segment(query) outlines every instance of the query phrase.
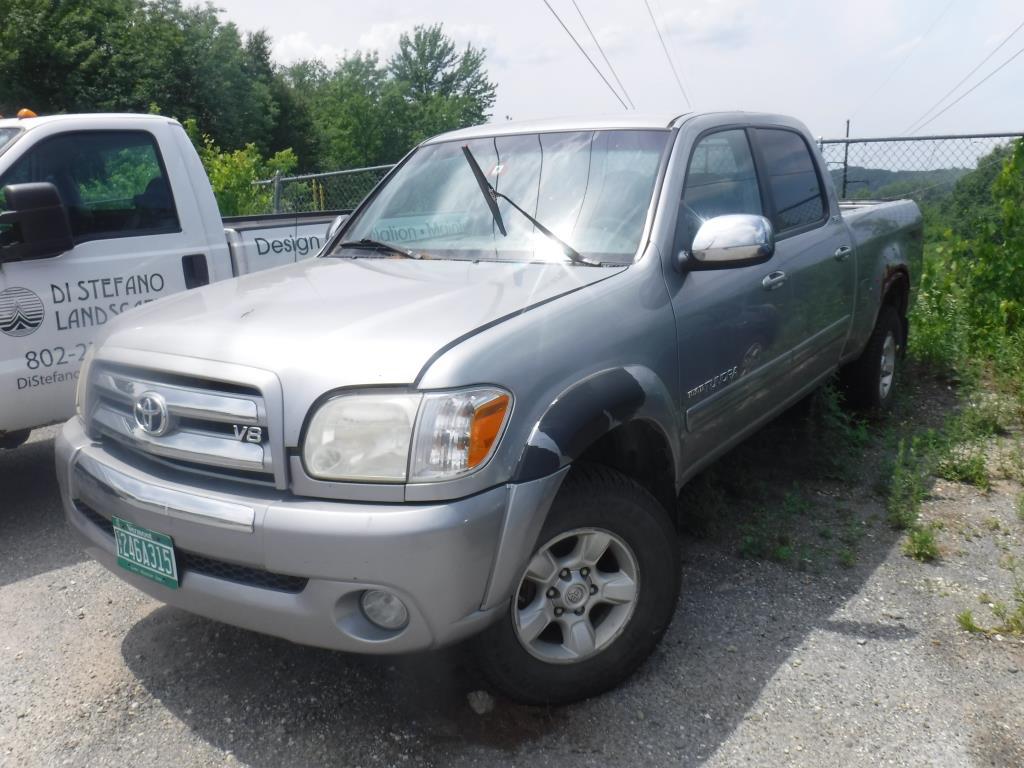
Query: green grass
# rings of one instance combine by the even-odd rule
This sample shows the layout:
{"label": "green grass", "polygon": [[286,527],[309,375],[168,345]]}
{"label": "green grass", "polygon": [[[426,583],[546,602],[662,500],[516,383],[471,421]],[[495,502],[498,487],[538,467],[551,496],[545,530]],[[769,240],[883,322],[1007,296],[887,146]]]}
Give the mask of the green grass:
{"label": "green grass", "polygon": [[987,593],[979,594],[979,602],[988,605],[993,617],[999,622],[991,626],[985,627],[978,624],[969,610],[957,615],[957,621],[961,628],[968,632],[992,635],[998,634],[1007,635],[1024,636],[1024,573],[1018,572],[1015,586],[1012,595],[1011,602],[993,601]]}
{"label": "green grass", "polygon": [[1022,493],[1018,496],[1017,503],[1017,507],[1016,511],[1018,519],[1022,522],[1024,522],[1024,493]]}
{"label": "green grass", "polygon": [[904,553],[916,560],[923,562],[931,562],[939,558],[939,551],[935,535],[935,530],[933,526],[917,526],[910,530],[907,539],[904,544]]}
{"label": "green grass", "polygon": [[955,482],[967,483],[986,491],[991,489],[991,481],[988,473],[986,459],[981,445],[951,445],[947,454],[939,462],[936,471],[939,477]]}
{"label": "green grass", "polygon": [[919,518],[921,502],[926,494],[922,474],[922,468],[918,453],[916,437],[907,447],[904,442],[900,441],[890,480],[888,497],[886,506],[889,523],[898,530],[908,530],[915,526]]}
{"label": "green grass", "polygon": [[965,631],[972,633],[982,633],[986,631],[976,623],[974,619],[973,614],[969,609],[957,614],[956,619],[960,627]]}

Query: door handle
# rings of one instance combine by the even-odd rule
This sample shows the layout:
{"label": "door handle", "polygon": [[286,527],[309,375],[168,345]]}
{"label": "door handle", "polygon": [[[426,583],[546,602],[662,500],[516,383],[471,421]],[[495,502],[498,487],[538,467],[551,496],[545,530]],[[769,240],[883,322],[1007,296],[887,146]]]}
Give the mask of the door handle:
{"label": "door handle", "polygon": [[840,262],[844,262],[849,257],[852,252],[852,247],[844,245],[836,249],[834,253],[834,258]]}
{"label": "door handle", "polygon": [[204,254],[194,254],[183,256],[181,260],[184,279],[186,289],[190,289],[208,284],[210,281],[208,264]]}
{"label": "door handle", "polygon": [[776,271],[769,274],[763,278],[762,283],[763,288],[767,290],[775,290],[782,287],[787,278],[786,273],[782,271]]}

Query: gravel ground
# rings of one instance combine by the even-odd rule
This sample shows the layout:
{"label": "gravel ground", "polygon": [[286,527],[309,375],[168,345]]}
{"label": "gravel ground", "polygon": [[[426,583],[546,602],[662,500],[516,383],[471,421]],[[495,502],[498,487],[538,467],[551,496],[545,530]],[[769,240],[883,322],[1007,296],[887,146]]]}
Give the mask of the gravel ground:
{"label": "gravel ground", "polygon": [[[672,625],[658,651],[625,686],[596,699],[561,709],[528,708],[490,697],[464,649],[404,658],[362,658],[305,648],[204,620],[161,605],[125,585],[80,553],[62,519],[52,467],[52,430],[41,430],[24,448],[0,456],[0,766],[103,765],[401,766],[405,765],[558,766],[1022,766],[1024,760],[1024,639],[971,635],[958,628],[955,614],[970,608],[981,623],[993,621],[979,594],[1003,600],[1011,596],[1013,558],[1024,563],[1023,524],[1014,509],[1020,486],[1002,479],[988,495],[967,486],[940,481],[925,504],[924,519],[943,520],[940,561],[926,566],[902,554],[902,537],[884,524],[884,502],[868,479],[816,480],[801,487],[812,503],[803,527],[831,539],[830,523],[856,529],[855,555],[842,567],[827,544],[805,551],[797,563],[737,558],[734,525],[721,526],[722,533],[682,536],[684,592]],[[762,463],[771,469],[774,452],[766,447]],[[778,483],[795,481],[781,469]]]}

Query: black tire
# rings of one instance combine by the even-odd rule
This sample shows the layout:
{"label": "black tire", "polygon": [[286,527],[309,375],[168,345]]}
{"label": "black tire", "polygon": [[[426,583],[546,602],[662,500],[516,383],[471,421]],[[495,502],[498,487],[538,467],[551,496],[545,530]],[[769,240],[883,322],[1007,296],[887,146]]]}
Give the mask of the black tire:
{"label": "black tire", "polygon": [[559,535],[587,527],[611,533],[627,544],[636,561],[638,586],[631,615],[607,646],[580,660],[568,663],[547,662],[528,652],[517,636],[513,620],[520,580],[503,617],[477,638],[477,654],[483,672],[498,691],[514,700],[529,704],[564,704],[594,696],[620,684],[651,654],[672,619],[680,587],[680,560],[676,533],[664,509],[650,493],[627,477],[611,469],[590,465],[574,465],[555,501],[534,549],[535,553]]}
{"label": "black tire", "polygon": [[[895,307],[887,304],[882,307],[874,329],[860,357],[843,369],[841,379],[847,403],[855,408],[876,413],[884,412],[891,407],[900,376],[900,367],[905,339],[904,325]],[[882,386],[883,351],[890,337],[896,345],[891,381],[887,389]]]}
{"label": "black tire", "polygon": [[0,449],[14,449],[25,443],[31,435],[31,429],[18,430],[20,431],[0,433]]}

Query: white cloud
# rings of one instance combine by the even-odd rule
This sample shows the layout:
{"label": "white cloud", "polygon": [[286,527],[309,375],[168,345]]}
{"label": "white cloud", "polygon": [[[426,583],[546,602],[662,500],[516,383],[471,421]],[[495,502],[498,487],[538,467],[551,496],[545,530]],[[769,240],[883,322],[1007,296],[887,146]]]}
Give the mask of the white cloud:
{"label": "white cloud", "polygon": [[329,65],[333,65],[344,53],[344,49],[327,43],[315,43],[307,32],[292,32],[275,37],[273,45],[273,55],[276,60],[285,64],[306,59],[320,59]]}
{"label": "white cloud", "polygon": [[752,14],[749,3],[738,0],[694,0],[685,4],[675,6],[660,14],[655,6],[655,13],[664,34],[693,44],[712,44],[720,46],[736,46],[747,40],[751,25]]}

